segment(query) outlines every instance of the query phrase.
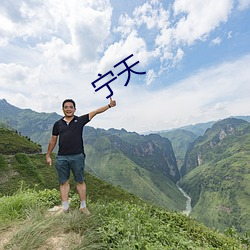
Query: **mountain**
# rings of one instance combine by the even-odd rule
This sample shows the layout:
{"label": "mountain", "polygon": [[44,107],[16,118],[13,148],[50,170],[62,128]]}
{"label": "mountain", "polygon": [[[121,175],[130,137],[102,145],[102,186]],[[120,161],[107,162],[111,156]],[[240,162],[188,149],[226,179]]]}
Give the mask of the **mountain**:
{"label": "mountain", "polygon": [[167,177],[174,182],[177,182],[180,178],[179,170],[178,170],[174,152],[170,140],[162,137],[157,134],[141,135],[134,132],[128,132],[124,129],[120,130],[110,129],[107,131],[112,134],[111,138],[119,137],[125,143],[121,144],[116,144],[116,148],[118,148],[126,155],[136,163],[143,166],[146,169],[152,172],[156,171],[163,175]]}
{"label": "mountain", "polygon": [[17,131],[11,130],[0,126],[0,154],[13,154],[17,153],[21,151],[21,152],[29,154],[30,153],[40,153],[42,152],[41,145],[37,144],[30,140],[30,138],[26,137],[20,136]]}
{"label": "mountain", "polygon": [[39,143],[42,147],[44,152],[47,148],[49,139],[51,135],[51,129],[55,121],[61,118],[61,116],[55,113],[41,113],[33,111],[30,109],[21,109],[14,106],[10,104],[3,98],[0,102],[0,122],[3,123],[17,131],[23,135],[29,137],[33,141]]}
{"label": "mountain", "polygon": [[[86,126],[84,129],[84,137],[85,151],[87,155],[86,162],[86,170],[92,173],[100,178],[131,192],[143,198],[161,206],[176,210],[181,210],[185,209],[185,198],[176,186],[175,183],[179,180],[180,176],[175,157],[171,143],[167,138],[163,138],[157,134],[144,136],[136,133],[130,133],[124,130],[104,130],[91,128]],[[8,125],[20,130],[22,134],[27,134],[46,149],[51,135],[51,130],[54,122],[61,117],[56,114],[52,114],[38,113],[28,109],[20,109],[13,106],[2,100],[0,105],[5,106],[0,113],[0,119],[8,123]]]}
{"label": "mountain", "polygon": [[[1,138],[0,143],[1,152],[0,159],[0,245],[0,249],[57,249],[62,246],[78,249],[184,249],[188,247],[194,249],[247,249],[248,238],[240,237],[233,229],[229,228],[223,233],[209,228],[186,216],[181,213],[170,211],[170,209],[162,208],[145,201],[121,188],[112,185],[86,172],[86,180],[88,188],[88,206],[92,213],[91,217],[86,218],[79,211],[79,199],[74,189],[70,193],[70,213],[57,215],[47,209],[60,205],[60,198],[56,171],[54,166],[49,166],[44,162],[45,155],[31,150],[35,147],[41,150],[40,146],[12,130],[1,128],[0,133]],[[103,152],[107,150],[106,146],[113,147],[108,141],[117,142],[118,135],[132,137],[134,146],[143,145],[143,139],[128,133],[124,130],[120,131],[116,130],[111,133],[103,130],[96,130],[88,128],[92,130],[90,134],[101,133],[95,139],[97,144],[106,132],[107,143],[99,145],[98,149]],[[150,137],[152,148],[156,150],[154,143],[156,141],[162,145],[169,142],[166,138],[162,140],[157,136]],[[15,151],[9,151],[10,139],[15,147]],[[73,186],[73,179],[72,175],[69,183]],[[28,144],[31,148],[26,155]],[[149,153],[142,148],[140,152]],[[118,145],[118,153],[122,147]],[[162,171],[161,164],[158,171]],[[115,134],[115,138],[109,139]],[[54,161],[55,155],[52,155]]]}
{"label": "mountain", "polygon": [[160,136],[168,138],[171,141],[177,162],[177,163],[179,170],[182,166],[183,165],[186,152],[189,147],[198,137],[198,135],[190,131],[182,129],[175,129],[177,130],[173,130],[166,132],[159,132],[159,134]]}
{"label": "mountain", "polygon": [[1,234],[0,241],[0,249],[57,249],[61,248],[72,249],[188,249],[218,249],[225,250],[232,249],[245,250],[249,246],[248,238],[240,237],[234,229],[229,228],[224,232],[219,232],[205,226],[181,213],[170,211],[164,208],[160,208],[152,204],[145,202],[136,196],[86,173],[86,181],[88,185],[88,206],[92,214],[91,217],[86,217],[79,212],[79,197],[73,189],[70,193],[70,212],[66,214],[60,214],[53,212],[60,203],[57,178],[55,169],[45,164],[44,154],[30,154],[18,153],[14,155],[0,155],[0,230]]}
{"label": "mountain", "polygon": [[[183,166],[181,170],[182,176],[189,172],[194,168],[202,163],[209,161],[216,156],[216,159],[212,159],[215,161],[221,157],[221,151],[223,150],[222,145],[224,145],[225,139],[229,136],[239,136],[243,133],[248,133],[243,128],[243,132],[241,128],[246,126],[250,124],[244,120],[240,119],[232,118],[227,118],[216,123],[210,128],[206,131],[204,135],[199,137],[187,151],[185,157],[185,161]],[[218,152],[216,151],[221,150]]]}
{"label": "mountain", "polygon": [[233,225],[239,231],[243,233],[250,231],[250,220],[249,222],[250,211],[250,124],[244,120],[232,118],[228,118],[215,123],[211,128],[206,131],[204,135],[198,138],[188,150],[185,159],[182,171],[183,178],[179,184],[192,198],[192,209],[191,216],[211,227],[223,229]]}
{"label": "mountain", "polygon": [[[203,135],[206,131],[207,129],[211,128],[216,121],[209,121],[211,122],[199,123],[193,125],[189,125],[174,129],[170,130],[161,131],[153,132],[167,138],[171,141],[177,162],[178,167],[180,170],[184,163],[184,159],[186,154],[186,152],[191,145],[198,137]],[[250,122],[250,116],[235,116],[229,118],[235,118],[244,120]]]}
{"label": "mountain", "polygon": [[[163,134],[170,132],[173,132],[177,130],[183,130],[191,132],[197,136],[199,136],[203,135],[208,128],[211,128],[214,123],[218,122],[218,120],[216,121],[212,121],[200,123],[188,125],[176,128],[170,130],[152,131],[143,134],[148,134],[152,133]],[[250,116],[230,116],[232,117],[227,117],[229,118],[233,118],[245,120],[245,121],[250,122]],[[224,120],[223,119],[219,119],[222,120]]]}
{"label": "mountain", "polygon": [[[249,217],[249,181],[249,129],[246,121],[248,117],[241,117],[245,120],[230,118],[209,124],[198,124],[199,131],[207,126],[205,133],[196,134],[187,130],[168,131],[168,140],[164,135],[154,134],[141,135],[134,132],[128,132],[124,129],[120,130],[113,129],[105,130],[85,127],[84,132],[85,151],[87,155],[86,162],[86,171],[114,185],[119,186],[155,204],[174,210],[183,210],[185,206],[185,199],[175,185],[176,181],[180,176],[177,165],[176,158],[180,167],[180,160],[185,161],[181,169],[182,179],[179,185],[191,196],[193,209],[191,216],[210,226],[223,229],[228,226],[235,226],[244,233],[249,227],[247,217]],[[9,104],[4,100],[0,100],[0,119],[7,127],[19,125],[22,130],[21,134],[33,139],[33,134],[37,135],[36,128],[40,137],[36,136],[37,143],[44,141],[43,149],[47,147],[53,123],[62,116],[55,114],[37,113],[29,109],[22,110]],[[34,132],[30,137],[24,133],[30,131],[20,124],[26,124]],[[42,157],[44,161],[44,156],[37,155],[28,166],[32,168],[36,162],[36,158]],[[48,168],[43,167],[45,178],[41,182],[47,182]],[[16,159],[11,156],[6,156],[8,162]],[[13,170],[13,180],[15,182],[15,170]],[[25,161],[19,166],[25,166]],[[190,125],[195,130],[195,125]],[[187,151],[183,160],[186,147]],[[33,121],[30,125],[27,121]],[[39,127],[38,124],[46,124]],[[47,121],[50,116],[50,122]]]}
{"label": "mountain", "polygon": [[85,127],[84,132],[84,139],[86,156],[86,169],[91,173],[108,182],[121,187],[126,190],[139,196],[146,200],[161,206],[176,210],[184,210],[185,199],[181,193],[177,188],[175,184],[180,178],[173,150],[170,141],[157,135],[151,135],[143,136],[136,133],[131,133],[124,130],[118,130],[112,129],[108,131],[101,129],[96,129],[89,127]]}
{"label": "mountain", "polygon": [[179,129],[180,129],[191,132],[196,135],[199,136],[203,135],[207,129],[212,127],[212,125],[217,121],[208,121],[210,122],[198,123],[193,125],[189,125],[178,128]]}

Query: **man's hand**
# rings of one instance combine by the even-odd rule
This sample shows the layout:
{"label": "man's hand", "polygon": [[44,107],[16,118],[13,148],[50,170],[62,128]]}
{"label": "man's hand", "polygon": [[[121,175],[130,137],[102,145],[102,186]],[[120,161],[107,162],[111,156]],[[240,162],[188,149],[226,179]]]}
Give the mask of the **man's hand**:
{"label": "man's hand", "polygon": [[47,165],[48,163],[51,167],[52,163],[52,160],[50,156],[46,155],[46,159]]}
{"label": "man's hand", "polygon": [[112,107],[115,107],[116,105],[116,101],[114,100],[112,100],[111,96],[110,98],[110,103],[108,104]]}

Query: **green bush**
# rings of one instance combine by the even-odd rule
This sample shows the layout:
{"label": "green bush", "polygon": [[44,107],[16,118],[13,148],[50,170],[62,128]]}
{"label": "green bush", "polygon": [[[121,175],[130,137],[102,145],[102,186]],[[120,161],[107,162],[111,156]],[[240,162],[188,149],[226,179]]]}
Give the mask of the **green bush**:
{"label": "green bush", "polygon": [[45,185],[45,181],[43,177],[37,169],[37,168],[32,162],[28,155],[22,153],[18,153],[16,154],[15,155],[16,162],[15,166],[18,171],[24,176],[28,176],[30,178],[28,179],[33,179],[33,182],[37,181],[42,184]]}
{"label": "green bush", "polygon": [[4,156],[0,154],[0,170],[6,170],[7,169],[7,165],[4,157],[2,157]]}
{"label": "green bush", "polygon": [[239,240],[234,238],[228,237],[213,230],[207,228],[182,214],[173,212],[167,212],[163,209],[156,208],[153,206],[146,205],[142,206],[126,202],[117,201],[100,207],[99,215],[102,222],[102,226],[99,229],[104,241],[109,247],[111,249],[198,249],[234,249],[242,249]]}
{"label": "green bush", "polygon": [[[250,244],[246,238],[244,242],[238,236],[236,230],[232,228],[226,232],[227,235],[221,234],[198,223],[194,220],[178,212],[169,212],[163,209],[142,202],[138,203],[124,200],[115,200],[104,204],[101,200],[94,203],[88,202],[92,216],[88,218],[84,217],[75,207],[79,205],[77,194],[71,194],[71,205],[72,209],[69,214],[64,214],[60,216],[47,217],[47,213],[39,212],[54,206],[60,204],[60,197],[59,193],[56,189],[37,191],[33,189],[28,189],[22,184],[18,192],[12,196],[5,196],[0,198],[0,223],[1,227],[8,227],[15,222],[20,222],[21,228],[15,233],[7,246],[9,247],[22,246],[18,249],[33,249],[34,246],[39,247],[46,243],[46,239],[58,235],[59,232],[65,234],[68,241],[73,240],[71,249],[139,249],[143,250],[182,249],[223,249],[227,250],[234,249],[246,249],[241,245],[241,241],[246,246]],[[71,235],[77,236],[79,240],[75,242]]]}
{"label": "green bush", "polygon": [[6,196],[0,197],[0,224],[7,224],[11,223],[15,221],[23,220],[27,216],[28,212],[36,207],[45,208],[45,207],[49,208],[54,206],[60,204],[60,196],[58,191],[54,189],[50,190],[37,191],[30,189],[26,188],[22,182],[18,191],[14,195],[10,196]]}

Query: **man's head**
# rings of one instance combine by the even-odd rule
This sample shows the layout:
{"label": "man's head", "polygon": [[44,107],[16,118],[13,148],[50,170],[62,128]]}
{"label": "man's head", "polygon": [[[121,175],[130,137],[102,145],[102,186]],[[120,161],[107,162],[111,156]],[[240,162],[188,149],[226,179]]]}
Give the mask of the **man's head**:
{"label": "man's head", "polygon": [[65,104],[65,103],[69,102],[72,103],[74,108],[76,108],[76,105],[74,100],[72,99],[65,99],[62,104],[62,108],[64,108]]}
{"label": "man's head", "polygon": [[63,111],[65,116],[67,117],[71,117],[74,116],[74,113],[76,109],[76,105],[74,101],[75,100],[69,99],[67,99],[63,101],[62,106]]}

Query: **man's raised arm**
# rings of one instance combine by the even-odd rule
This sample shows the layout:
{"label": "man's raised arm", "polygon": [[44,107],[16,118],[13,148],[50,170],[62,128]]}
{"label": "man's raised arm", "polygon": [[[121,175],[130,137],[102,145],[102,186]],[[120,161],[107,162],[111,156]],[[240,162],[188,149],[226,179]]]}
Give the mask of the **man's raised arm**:
{"label": "man's raised arm", "polygon": [[111,96],[110,98],[110,102],[109,104],[95,110],[90,112],[89,114],[89,118],[90,120],[96,115],[104,112],[110,108],[113,107],[117,106],[116,105],[116,101],[114,100],[112,100]]}

